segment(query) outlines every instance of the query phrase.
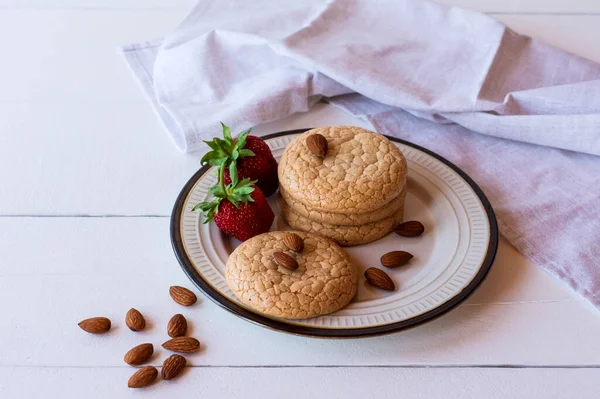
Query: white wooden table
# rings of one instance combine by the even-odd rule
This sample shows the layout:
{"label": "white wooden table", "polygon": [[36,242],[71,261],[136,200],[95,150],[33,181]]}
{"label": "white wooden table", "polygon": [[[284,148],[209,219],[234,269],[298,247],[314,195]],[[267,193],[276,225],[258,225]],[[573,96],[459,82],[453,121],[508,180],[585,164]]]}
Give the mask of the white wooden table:
{"label": "white wooden table", "polygon": [[[55,398],[185,397],[220,398],[283,397],[427,398],[450,397],[473,398],[519,397],[530,398],[600,398],[600,314],[558,281],[536,268],[503,240],[492,272],[478,291],[457,309],[426,325],[394,335],[371,339],[331,341],[302,338],[269,331],[236,318],[201,295],[198,305],[184,309],[170,301],[168,287],[174,284],[192,286],[180,269],[171,250],[168,230],[170,209],[181,187],[199,166],[199,154],[181,154],[174,148],[116,50],[117,45],[164,35],[184,16],[192,0],[0,0],[0,398]],[[489,12],[515,29],[600,62],[600,2],[593,0],[449,0],[445,2]],[[158,383],[140,392],[126,389],[126,382],[133,370],[121,360],[127,349],[141,342],[153,342],[157,351],[151,362],[158,367],[167,354],[159,345],[166,339],[165,322],[178,311],[190,319],[192,333],[205,345],[201,353],[189,357],[190,366],[178,380]],[[326,105],[318,105],[312,112],[255,128],[258,134],[323,124],[366,124]],[[79,319],[102,314],[112,319],[114,327],[105,337],[85,334],[76,326]],[[137,335],[124,326],[124,314],[132,306],[146,314],[150,329]]]}

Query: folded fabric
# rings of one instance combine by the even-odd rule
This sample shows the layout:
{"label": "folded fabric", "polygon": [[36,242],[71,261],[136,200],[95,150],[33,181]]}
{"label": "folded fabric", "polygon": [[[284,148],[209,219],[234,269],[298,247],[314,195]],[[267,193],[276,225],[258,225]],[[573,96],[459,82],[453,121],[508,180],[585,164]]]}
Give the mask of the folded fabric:
{"label": "folded fabric", "polygon": [[484,188],[498,214],[501,231],[517,249],[538,265],[556,275],[600,308],[600,269],[594,265],[600,254],[600,158],[589,154],[600,155],[600,65],[515,33],[487,15],[419,0],[311,0],[292,5],[285,1],[204,0],[199,2],[182,24],[161,42],[136,44],[124,47],[125,57],[178,147],[187,152],[198,148],[202,141],[219,133],[219,120],[242,129],[307,110],[322,97],[353,114],[368,119],[380,133],[401,137],[432,149],[459,165]]}

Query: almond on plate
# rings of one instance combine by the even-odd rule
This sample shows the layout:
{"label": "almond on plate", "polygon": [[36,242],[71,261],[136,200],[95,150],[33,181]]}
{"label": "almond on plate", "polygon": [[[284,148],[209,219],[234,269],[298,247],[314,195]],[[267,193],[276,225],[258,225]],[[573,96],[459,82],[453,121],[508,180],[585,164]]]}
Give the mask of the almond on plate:
{"label": "almond on plate", "polygon": [[423,224],[417,221],[407,221],[395,227],[394,232],[399,235],[407,237],[416,237],[422,235],[424,231],[424,227]]}
{"label": "almond on plate", "polygon": [[381,257],[380,261],[382,265],[389,268],[393,268],[398,267],[404,265],[410,261],[413,257],[413,255],[407,252],[403,251],[393,251],[385,254]]}
{"label": "almond on plate", "polygon": [[395,290],[395,285],[391,278],[384,271],[380,269],[374,268],[370,268],[365,271],[365,277],[369,283],[379,288],[384,290],[391,291]]}

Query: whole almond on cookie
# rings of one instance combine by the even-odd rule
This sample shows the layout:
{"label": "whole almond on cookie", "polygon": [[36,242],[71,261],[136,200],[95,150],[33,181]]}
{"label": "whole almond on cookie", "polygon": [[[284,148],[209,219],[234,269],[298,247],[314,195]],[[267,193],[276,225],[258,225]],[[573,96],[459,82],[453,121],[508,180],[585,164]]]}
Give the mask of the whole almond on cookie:
{"label": "whole almond on cookie", "polygon": [[89,333],[96,334],[101,334],[105,333],[109,331],[111,327],[111,322],[108,318],[104,317],[95,317],[93,318],[86,319],[77,324],[81,329]]}
{"label": "whole almond on cookie", "polygon": [[413,255],[407,252],[403,251],[393,251],[383,255],[380,260],[382,265],[389,268],[393,268],[398,267],[404,265],[410,261],[413,257]]}
{"label": "whole almond on cookie", "polygon": [[186,364],[186,359],[182,356],[177,354],[173,354],[166,359],[163,363],[161,375],[163,380],[170,380],[174,378],[182,371]]}
{"label": "whole almond on cookie", "polygon": [[169,290],[170,295],[175,302],[183,306],[190,306],[194,304],[197,300],[196,296],[193,292],[186,288],[179,286],[171,286]]}
{"label": "whole almond on cookie", "polygon": [[151,366],[145,366],[137,371],[129,378],[128,383],[128,388],[141,388],[149,385],[153,383],[156,379],[158,375],[158,371],[155,367]]}
{"label": "whole almond on cookie", "polygon": [[325,157],[327,153],[328,148],[328,144],[327,140],[323,135],[319,134],[312,134],[306,138],[306,145],[310,152],[317,156],[321,157]]}
{"label": "whole almond on cookie", "polygon": [[304,245],[303,239],[301,237],[294,233],[286,233],[283,239],[284,244],[291,250],[295,252],[302,252]]}
{"label": "whole almond on cookie", "polygon": [[146,327],[146,323],[145,319],[141,313],[135,308],[131,308],[127,313],[125,318],[126,324],[130,330],[135,331],[141,331]]}
{"label": "whole almond on cookie", "polygon": [[184,336],[187,332],[187,321],[184,316],[180,314],[176,314],[169,320],[167,328],[168,335],[173,338],[178,337]]}
{"label": "whole almond on cookie", "polygon": [[365,271],[365,277],[369,283],[379,288],[384,290],[391,291],[395,290],[395,285],[391,278],[383,271],[380,269],[374,268],[370,268]]}
{"label": "whole almond on cookie", "polygon": [[154,350],[152,343],[145,343],[134,347],[127,352],[124,357],[124,361],[128,364],[133,366],[142,364],[146,362],[152,355]]}
{"label": "whole almond on cookie", "polygon": [[199,341],[194,338],[188,337],[176,337],[169,340],[162,344],[163,348],[174,352],[185,353],[189,353],[196,352],[200,350],[200,345]]}
{"label": "whole almond on cookie", "polygon": [[424,227],[423,224],[417,221],[408,221],[396,226],[394,230],[396,234],[407,237],[416,237],[422,235],[424,231]]}
{"label": "whole almond on cookie", "polygon": [[285,253],[281,252],[274,252],[273,257],[274,261],[279,265],[289,270],[293,270],[297,269],[299,265],[298,264],[296,260],[291,256]]}

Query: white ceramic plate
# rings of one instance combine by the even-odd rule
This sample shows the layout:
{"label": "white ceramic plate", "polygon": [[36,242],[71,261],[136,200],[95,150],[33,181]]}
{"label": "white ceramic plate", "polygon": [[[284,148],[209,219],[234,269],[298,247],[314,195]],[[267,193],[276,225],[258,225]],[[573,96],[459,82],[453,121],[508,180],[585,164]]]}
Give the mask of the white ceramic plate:
{"label": "white ceramic plate", "polygon": [[[222,234],[214,224],[202,224],[200,214],[191,211],[195,205],[209,198],[208,190],[216,181],[214,170],[205,166],[193,176],[183,189],[174,208],[171,221],[171,234],[174,250],[184,270],[195,284],[217,303],[240,317],[264,326],[287,332],[313,336],[346,337],[374,335],[386,333],[413,326],[436,317],[454,307],[468,296],[481,282],[491,266],[496,252],[498,238],[496,220],[490,204],[475,183],[462,171],[445,159],[413,144],[391,138],[407,158],[409,169],[407,194],[404,220],[418,220],[424,224],[426,233],[416,238],[401,237],[393,233],[373,243],[345,248],[361,272],[358,294],[346,308],[332,314],[304,320],[285,320],[257,313],[238,301],[226,284],[225,265],[229,255],[240,242]],[[369,266],[381,267],[379,258],[391,250],[406,250],[415,256],[407,266],[385,270],[396,283],[397,288],[394,292],[383,291],[373,287],[364,280],[363,273]],[[278,160],[285,147],[304,130],[275,133],[264,137]],[[279,216],[274,194],[270,201],[277,216],[271,230],[285,230],[290,228]]]}

